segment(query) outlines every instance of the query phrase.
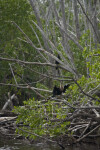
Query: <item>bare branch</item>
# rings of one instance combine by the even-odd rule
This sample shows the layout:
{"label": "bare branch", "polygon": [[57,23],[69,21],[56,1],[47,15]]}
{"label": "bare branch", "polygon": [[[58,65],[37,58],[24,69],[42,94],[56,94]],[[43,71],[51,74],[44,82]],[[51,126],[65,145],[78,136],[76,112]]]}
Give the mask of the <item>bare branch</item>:
{"label": "bare branch", "polygon": [[97,41],[100,43],[99,37],[98,36],[95,30],[94,26],[92,22],[86,13],[80,1],[78,0],[77,0],[81,7],[83,12],[90,23],[94,31]]}
{"label": "bare branch", "polygon": [[89,135],[100,127],[100,125],[97,126],[92,130],[80,138],[75,141],[78,142],[79,142],[85,138]]}
{"label": "bare branch", "polygon": [[62,31],[63,32],[67,35],[69,39],[73,41],[79,48],[81,50],[83,50],[83,47],[79,44],[80,43],[76,41],[78,40],[72,38],[60,25],[56,22],[56,23],[58,26]]}

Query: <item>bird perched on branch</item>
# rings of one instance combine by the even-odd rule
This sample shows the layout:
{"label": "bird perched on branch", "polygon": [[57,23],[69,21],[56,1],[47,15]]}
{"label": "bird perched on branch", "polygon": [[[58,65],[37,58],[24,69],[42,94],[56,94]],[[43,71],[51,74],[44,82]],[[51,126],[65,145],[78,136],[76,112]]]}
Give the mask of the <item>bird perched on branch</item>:
{"label": "bird perched on branch", "polygon": [[66,85],[59,87],[58,87],[55,85],[53,89],[53,96],[51,97],[55,97],[57,95],[61,95],[61,94],[66,92],[66,89],[68,89],[70,85],[71,84],[66,84]]}

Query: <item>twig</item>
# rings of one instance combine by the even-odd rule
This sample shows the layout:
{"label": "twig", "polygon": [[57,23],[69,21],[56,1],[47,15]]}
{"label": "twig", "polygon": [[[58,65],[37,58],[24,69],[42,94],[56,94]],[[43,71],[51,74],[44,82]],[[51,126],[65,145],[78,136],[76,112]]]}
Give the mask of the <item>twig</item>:
{"label": "twig", "polygon": [[80,138],[76,140],[76,143],[81,141],[93,132],[100,127],[100,124],[97,126],[92,130]]}
{"label": "twig", "polygon": [[[100,109],[100,106],[82,106],[80,107],[74,107],[74,109],[78,109],[82,110],[83,109],[90,109],[88,110],[93,109]],[[69,107],[63,107],[63,109],[67,109]]]}
{"label": "twig", "polygon": [[14,74],[11,64],[9,63],[10,68],[15,81],[16,85],[18,85],[17,81]]}
{"label": "twig", "polygon": [[93,100],[95,100],[99,102],[100,102],[100,100],[97,99],[88,94],[83,91],[81,87],[77,82],[75,79],[72,80],[76,83],[79,88],[79,89],[81,92],[82,93],[88,97],[89,97]]}
{"label": "twig", "polygon": [[63,99],[52,98],[52,100],[54,100],[64,103],[68,106],[73,109],[75,109],[75,107],[73,107],[69,102],[68,104],[67,100]]}
{"label": "twig", "polygon": [[46,66],[44,65],[55,67],[57,66],[55,64],[47,63],[33,62],[24,61],[17,59],[13,59],[0,57],[0,60],[2,60],[14,62],[21,64],[31,65],[29,64],[34,65],[41,65]]}
{"label": "twig", "polygon": [[68,129],[68,131],[76,131],[82,128],[85,128],[86,126],[86,124],[81,124],[83,125],[77,125],[73,127]]}
{"label": "twig", "polygon": [[91,120],[87,125],[83,132],[81,133],[80,137],[82,137],[85,133],[91,124]]}
{"label": "twig", "polygon": [[24,89],[29,89],[34,90],[32,89],[42,91],[46,92],[51,93],[52,93],[52,91],[44,89],[37,88],[29,86],[30,85],[26,86],[22,86],[13,84],[10,84],[0,83],[0,85],[11,86]]}
{"label": "twig", "polygon": [[63,32],[67,35],[69,39],[73,41],[79,48],[81,50],[83,50],[83,47],[79,44],[77,40],[76,40],[67,33],[57,22],[55,22],[57,25],[61,30]]}

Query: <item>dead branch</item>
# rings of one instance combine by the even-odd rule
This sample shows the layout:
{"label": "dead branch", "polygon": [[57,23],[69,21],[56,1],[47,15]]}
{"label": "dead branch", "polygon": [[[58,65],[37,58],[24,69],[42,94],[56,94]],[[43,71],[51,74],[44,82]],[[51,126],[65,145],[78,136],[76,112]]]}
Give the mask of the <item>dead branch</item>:
{"label": "dead branch", "polygon": [[100,125],[97,126],[92,130],[80,138],[76,140],[76,142],[80,142],[81,141],[89,135],[100,127]]}
{"label": "dead branch", "polygon": [[12,101],[13,99],[17,99],[17,98],[14,93],[11,97],[9,95],[9,98],[5,104],[4,105],[2,109],[2,111],[5,111],[8,105],[10,105],[12,109],[11,103],[12,105]]}

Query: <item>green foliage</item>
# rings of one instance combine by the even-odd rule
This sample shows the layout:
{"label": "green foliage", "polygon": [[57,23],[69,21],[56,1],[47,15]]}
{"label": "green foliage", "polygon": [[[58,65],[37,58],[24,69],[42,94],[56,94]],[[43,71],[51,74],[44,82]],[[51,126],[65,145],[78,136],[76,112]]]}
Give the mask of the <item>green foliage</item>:
{"label": "green foliage", "polygon": [[[67,118],[67,112],[66,114],[64,108],[67,105],[63,103],[50,100],[43,102],[45,101],[38,101],[34,99],[28,99],[30,100],[24,102],[24,106],[22,107],[16,107],[14,111],[14,112],[19,113],[18,118],[16,123],[19,124],[19,128],[16,131],[22,135],[31,139],[35,139],[38,136],[48,136],[52,137],[67,133],[67,129],[66,127],[71,123],[67,121],[64,122],[60,120]],[[99,48],[95,50],[90,51],[89,47],[85,47],[83,41],[83,44],[84,48],[83,53],[79,52],[73,43],[70,43],[71,46],[74,53],[76,64],[79,71],[83,74],[79,80],[78,79],[77,84],[72,84],[66,92],[66,94],[68,97],[68,102],[71,104],[78,102],[78,104],[87,103],[88,99],[88,97],[83,93],[82,92],[83,90],[86,94],[87,93],[91,91],[100,84],[100,56],[97,54],[100,54],[100,50]],[[43,84],[38,83],[35,85],[39,88],[44,89],[49,89]],[[86,73],[86,68],[88,68],[89,72],[90,78],[87,78]],[[83,36],[81,40],[85,41],[89,33],[87,33],[87,34]],[[41,91],[40,93],[45,96],[46,96],[45,92]],[[73,109],[68,109],[69,112],[73,112]],[[93,102],[97,105],[99,105],[99,103],[97,102]],[[93,96],[99,99],[100,98],[94,95]],[[88,58],[89,58],[89,61],[85,61]],[[81,65],[80,63],[78,64],[79,61],[81,60]],[[23,123],[23,126],[20,126],[21,123]],[[85,62],[85,64],[84,65],[84,60]],[[81,87],[82,89],[79,88]]]}
{"label": "green foliage", "polygon": [[[87,45],[89,45],[90,41],[89,37],[88,39],[90,32],[88,31],[84,34],[83,34],[80,40],[80,43],[84,48],[83,52],[78,51],[77,47],[71,42],[70,45],[74,55],[74,59],[76,66],[78,70],[82,75],[80,79],[76,82],[79,84],[72,84],[66,92],[67,95],[69,95],[68,101],[71,103],[73,103],[73,101],[78,101],[86,103],[88,101],[88,97],[81,92],[84,91],[86,93],[90,93],[90,95],[91,95],[99,100],[100,100],[100,96],[99,98],[96,94],[92,94],[95,93],[95,90],[100,91],[100,59],[100,46],[98,43],[98,47],[95,48],[95,43],[94,45],[92,38],[91,41],[92,41],[91,48],[88,46],[86,48],[85,44],[84,46],[85,42],[87,42]],[[94,103],[98,105],[99,105],[99,102],[95,101]],[[88,70],[89,76],[88,78],[86,70]],[[80,88],[81,86],[81,90]]]}
{"label": "green foliage", "polygon": [[[14,111],[14,112],[19,114],[16,123],[20,126],[18,130],[16,131],[25,136],[28,136],[33,139],[37,137],[35,135],[43,136],[44,135],[52,137],[52,136],[56,136],[60,134],[65,134],[63,133],[67,132],[66,126],[70,124],[70,122],[65,122],[59,123],[59,120],[57,123],[56,120],[66,119],[66,114],[63,108],[65,105],[61,103],[57,103],[53,101],[50,100],[44,103],[41,101],[37,101],[33,98],[34,99],[29,99],[28,101],[24,101],[24,106],[22,107],[16,107]],[[21,128],[20,124],[22,121],[23,125]],[[34,137],[33,135],[34,133]],[[26,131],[28,132],[25,132]],[[33,134],[30,134],[31,133]]]}
{"label": "green foliage", "polygon": [[[2,10],[0,16],[0,37],[1,41],[0,50],[0,55],[5,57],[19,59],[25,61],[33,61],[44,62],[38,54],[36,50],[28,44],[22,40],[26,40],[25,36],[10,22],[13,21],[22,28],[26,35],[31,39],[35,46],[40,47],[39,43],[34,32],[35,31],[38,36],[42,46],[44,47],[42,36],[36,27],[30,20],[37,22],[35,17],[32,13],[31,8],[27,0],[0,0],[0,7]],[[63,134],[67,133],[67,126],[71,123],[68,121],[63,121],[67,116],[67,112],[73,112],[73,109],[71,108],[66,111],[65,107],[67,106],[66,103],[49,100],[44,100],[38,101],[34,99],[30,98],[28,101],[24,101],[24,107],[15,107],[14,112],[19,114],[16,123],[19,124],[19,128],[15,131],[26,137],[30,137],[32,139],[36,138],[36,135],[43,136],[48,136],[52,137]],[[92,38],[90,39],[91,35],[88,29],[81,37],[79,41],[80,45],[84,48],[83,53],[72,41],[68,40],[72,53],[74,60],[75,66],[77,70],[81,77],[76,83],[71,85],[66,92],[66,96],[68,99],[69,104],[73,104],[78,102],[79,106],[80,104],[85,103],[90,99],[83,93],[89,93],[98,99],[100,98],[96,95],[93,95],[92,91],[99,86],[100,80],[100,45],[97,45],[96,49]],[[11,65],[14,72],[14,78],[8,63],[2,61],[0,64],[0,73],[1,71],[0,78],[1,82],[15,84],[15,77],[18,84],[25,84],[27,83],[32,86],[36,86],[38,88],[48,90],[48,84],[52,84],[51,80],[46,79],[46,81],[40,81],[41,76],[37,75],[37,72],[45,74],[49,69],[49,67],[43,68],[42,67],[29,65],[28,67],[26,66],[13,63]],[[50,34],[47,36],[53,43],[55,38],[57,47],[57,48],[62,54],[68,62],[70,64],[72,64],[68,58],[63,50],[62,41],[62,37],[61,37],[59,29],[57,25],[54,26],[55,22],[55,17],[54,20],[50,20],[48,23],[49,25],[45,24],[45,20],[41,19],[42,24],[45,32],[50,31]],[[9,88],[8,87],[4,89],[0,86],[0,96],[2,100],[2,96],[9,91],[12,93],[16,93],[20,98],[27,99],[25,94],[25,97],[20,97],[26,93],[25,92],[13,87]],[[73,21],[73,12],[65,8],[66,20],[69,19],[69,24],[74,30]],[[40,16],[43,16],[42,9],[46,12],[47,6],[49,5],[49,1],[43,3],[46,5],[41,4]],[[79,19],[81,26],[80,30],[84,32],[84,27],[82,18],[82,14],[80,14]],[[73,76],[72,74],[64,71],[62,71],[62,76]],[[41,90],[40,94],[47,98],[48,94]],[[30,94],[28,90],[26,91],[30,97],[36,97],[34,93]],[[60,83],[57,79],[53,84],[59,86]],[[61,11],[59,11],[59,17],[63,17]],[[59,3],[57,0],[56,5],[59,9]],[[87,78],[87,69],[90,77]],[[56,49],[53,54],[57,55]],[[97,105],[100,103],[92,101]],[[21,42],[18,38],[22,38]],[[53,47],[49,44],[50,48]],[[55,30],[55,33],[52,32]]]}
{"label": "green foliage", "polygon": [[82,74],[86,75],[86,66],[84,57],[82,55],[82,50],[81,52],[79,48],[77,48],[77,46],[71,41],[69,41],[70,46],[73,53],[74,60],[75,66],[76,67],[79,74],[84,75]]}
{"label": "green foliage", "polygon": [[[87,73],[86,70],[86,59],[83,55],[84,51],[82,54],[82,52],[76,45],[76,44],[71,41],[69,41],[70,46],[71,48],[71,52],[72,50],[75,65],[76,69],[77,67],[78,74],[85,75],[85,77]],[[79,42],[81,46],[87,49],[89,49],[89,47],[87,47],[89,46],[85,47],[85,43],[87,42],[87,45],[91,44],[89,43],[90,41],[89,37],[90,35],[90,31],[89,30],[87,31],[83,34],[82,35],[80,38]]]}
{"label": "green foliage", "polygon": [[19,32],[14,32],[16,28],[13,26],[12,25],[10,22],[10,21],[14,21],[15,22],[19,25],[21,25],[21,26],[25,24],[25,19],[26,21],[28,17],[30,12],[30,6],[27,2],[26,0],[1,0],[0,3],[1,10],[0,13],[0,32],[1,30],[0,34],[1,32],[0,36],[2,40],[1,43],[2,41],[4,45],[5,43],[5,42],[15,38],[15,37],[18,33]]}
{"label": "green foliage", "polygon": [[39,92],[41,93],[40,94],[44,96],[45,96],[45,98],[49,96],[48,93],[49,92],[42,91],[44,90],[48,90],[48,89],[45,85],[41,83],[37,83],[36,86],[37,88],[42,89],[44,89]]}
{"label": "green foliage", "polygon": [[92,48],[94,49],[93,50],[89,51],[89,49],[85,47],[83,53],[83,57],[86,59],[88,59],[87,64],[86,62],[87,67],[89,70],[90,77],[94,79],[100,79],[100,50],[99,46],[100,46],[99,44],[97,49]]}
{"label": "green foliage", "polygon": [[[100,48],[94,49],[91,51],[86,47],[85,46],[83,53],[82,52],[83,58],[87,60],[88,57],[88,61],[86,63],[86,67],[87,67],[89,71],[89,75],[88,79],[86,75],[82,75],[82,76],[77,82],[77,84],[72,84],[66,92],[67,95],[70,95],[68,101],[71,102],[75,101],[86,102],[88,101],[88,97],[81,91],[84,91],[86,93],[91,93],[89,94],[94,96],[92,97],[98,98],[96,99],[100,100],[100,96],[99,98],[97,95],[93,94],[93,93],[96,89],[99,93],[100,89]],[[98,104],[100,103],[96,102],[94,103]],[[81,90],[80,88],[81,86]],[[92,92],[90,91],[92,91],[94,91]],[[70,94],[71,92],[71,96]],[[99,48],[99,45],[98,46]],[[96,88],[97,87],[99,88]]]}
{"label": "green foliage", "polygon": [[[1,0],[0,3],[0,40],[1,44],[0,45],[0,55],[1,57],[5,57],[19,59],[25,61],[37,61],[38,58],[42,61],[42,59],[36,56],[38,56],[37,51],[30,46],[29,44],[22,41],[17,38],[20,38],[26,40],[24,36],[15,25],[10,22],[13,21],[24,31],[26,35],[28,35],[31,40],[33,41],[36,46],[39,46],[39,44],[35,34],[29,24],[30,20],[34,20],[36,23],[36,19],[35,17],[32,13],[32,10],[28,1],[26,0]],[[41,73],[42,67],[40,68],[37,66],[29,66],[30,70],[26,67],[25,69],[23,65],[20,65],[15,63],[11,63],[12,69],[14,73],[16,80],[18,84],[29,83],[31,82],[33,86],[36,85],[32,82],[39,79],[39,77],[35,71],[40,71]],[[9,65],[8,62],[2,61],[1,60],[0,67],[0,82],[4,83],[8,83],[15,84],[15,81],[13,76]],[[19,95],[20,91],[18,88],[11,87],[5,87],[3,90],[3,87],[0,87],[0,101],[2,101],[5,94],[7,95],[7,92],[15,93]],[[39,37],[42,45],[42,38],[40,33],[37,29],[36,26],[32,25],[33,28]],[[35,96],[34,92],[31,92],[32,97]],[[22,97],[19,98],[22,99]]]}

